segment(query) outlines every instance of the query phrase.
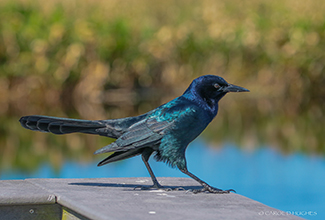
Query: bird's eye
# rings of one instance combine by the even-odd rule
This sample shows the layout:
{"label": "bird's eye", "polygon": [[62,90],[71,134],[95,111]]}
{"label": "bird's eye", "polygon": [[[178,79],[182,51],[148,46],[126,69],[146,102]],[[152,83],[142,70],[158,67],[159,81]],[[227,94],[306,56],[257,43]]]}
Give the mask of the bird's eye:
{"label": "bird's eye", "polygon": [[220,87],[220,85],[216,83],[217,84],[212,85],[217,89],[221,88]]}

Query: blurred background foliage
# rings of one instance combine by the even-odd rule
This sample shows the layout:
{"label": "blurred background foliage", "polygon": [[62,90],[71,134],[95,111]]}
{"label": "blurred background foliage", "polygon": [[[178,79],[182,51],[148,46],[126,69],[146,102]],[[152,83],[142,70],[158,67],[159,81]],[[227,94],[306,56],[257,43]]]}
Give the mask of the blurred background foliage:
{"label": "blurred background foliage", "polygon": [[17,121],[22,115],[37,114],[88,119],[104,119],[130,116],[143,113],[181,94],[195,77],[206,74],[215,74],[224,77],[227,81],[250,89],[251,93],[239,94],[230,94],[222,100],[219,115],[203,134],[207,141],[218,143],[229,141],[248,149],[264,146],[279,148],[286,153],[297,151],[325,155],[324,103],[325,99],[325,2],[308,0],[285,0],[281,1],[261,0],[240,1],[204,0],[155,1],[145,0],[134,1],[100,0],[1,0],[0,6],[0,169],[10,168],[32,170],[47,160],[58,169],[64,159],[81,160],[94,160],[92,152],[108,143],[109,139],[95,136],[73,134],[60,137],[24,130]]}

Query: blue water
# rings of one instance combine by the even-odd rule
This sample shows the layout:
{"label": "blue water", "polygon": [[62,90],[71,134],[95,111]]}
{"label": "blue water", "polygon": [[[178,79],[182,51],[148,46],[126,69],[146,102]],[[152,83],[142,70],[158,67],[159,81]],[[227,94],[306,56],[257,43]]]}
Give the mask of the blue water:
{"label": "blue water", "polygon": [[[203,141],[196,140],[188,147],[187,154],[188,169],[202,179],[212,185],[219,188],[226,189],[233,188],[240,194],[261,202],[269,206],[288,212],[295,214],[307,219],[325,219],[325,159],[317,156],[309,156],[297,153],[286,156],[272,149],[266,147],[258,149],[254,151],[245,151],[231,145],[225,145],[221,149],[208,147]],[[98,161],[90,163],[65,162],[59,172],[55,172],[48,164],[45,164],[32,174],[28,174],[17,172],[5,172],[1,174],[1,179],[48,178],[89,178],[112,177],[138,177],[149,176],[147,171],[140,157],[135,157],[124,161],[111,164],[101,167],[96,166]],[[160,162],[156,162],[151,158],[150,163],[157,177],[187,177],[176,169],[173,169]],[[261,210],[261,214],[274,215],[278,213],[269,213],[268,210]]]}

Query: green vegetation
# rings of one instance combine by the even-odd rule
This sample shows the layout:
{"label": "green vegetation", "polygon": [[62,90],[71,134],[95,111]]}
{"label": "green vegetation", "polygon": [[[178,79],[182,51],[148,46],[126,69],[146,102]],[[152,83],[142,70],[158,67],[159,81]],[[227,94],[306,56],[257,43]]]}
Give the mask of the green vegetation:
{"label": "green vegetation", "polygon": [[89,119],[98,119],[122,117],[143,113],[181,94],[194,77],[205,74],[221,75],[230,82],[250,89],[252,93],[233,95],[223,100],[217,119],[203,135],[213,142],[230,141],[248,149],[268,144],[285,152],[302,151],[308,153],[325,154],[325,128],[324,124],[325,98],[325,2],[298,0],[270,1],[257,0],[247,1],[234,0],[226,1],[216,0],[190,1],[156,1],[72,0],[68,1],[58,0],[45,2],[38,0],[5,0],[0,3],[0,165],[2,169],[9,167],[31,170],[44,161],[49,161],[58,168],[65,158],[90,160],[95,149],[106,144],[110,140],[88,135],[74,135],[63,136],[45,135],[25,130],[17,123],[21,115],[38,114]]}

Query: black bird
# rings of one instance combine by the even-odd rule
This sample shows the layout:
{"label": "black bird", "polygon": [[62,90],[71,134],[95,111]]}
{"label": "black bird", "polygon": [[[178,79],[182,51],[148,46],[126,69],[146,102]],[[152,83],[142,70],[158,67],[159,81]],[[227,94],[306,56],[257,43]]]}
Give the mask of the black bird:
{"label": "black bird", "polygon": [[116,141],[96,151],[95,154],[114,152],[98,164],[98,166],[128,158],[141,154],[144,163],[154,184],[148,188],[164,188],[158,182],[148,162],[149,157],[154,153],[156,160],[165,162],[171,166],[176,167],[181,171],[200,183],[204,187],[193,192],[228,193],[235,190],[222,190],[209,185],[188,171],[185,156],[185,151],[189,143],[195,139],[207,126],[217,114],[219,100],[229,92],[248,92],[249,90],[238,86],[227,83],[222,77],[211,75],[204,75],[194,80],[186,90],[183,95],[144,114],[139,116],[107,120],[96,120],[92,121],[88,120],[70,119],[45,116],[25,116],[20,119],[21,125],[25,128],[36,131],[49,132],[56,134],[66,134],[76,132],[105,136],[117,139]]}

